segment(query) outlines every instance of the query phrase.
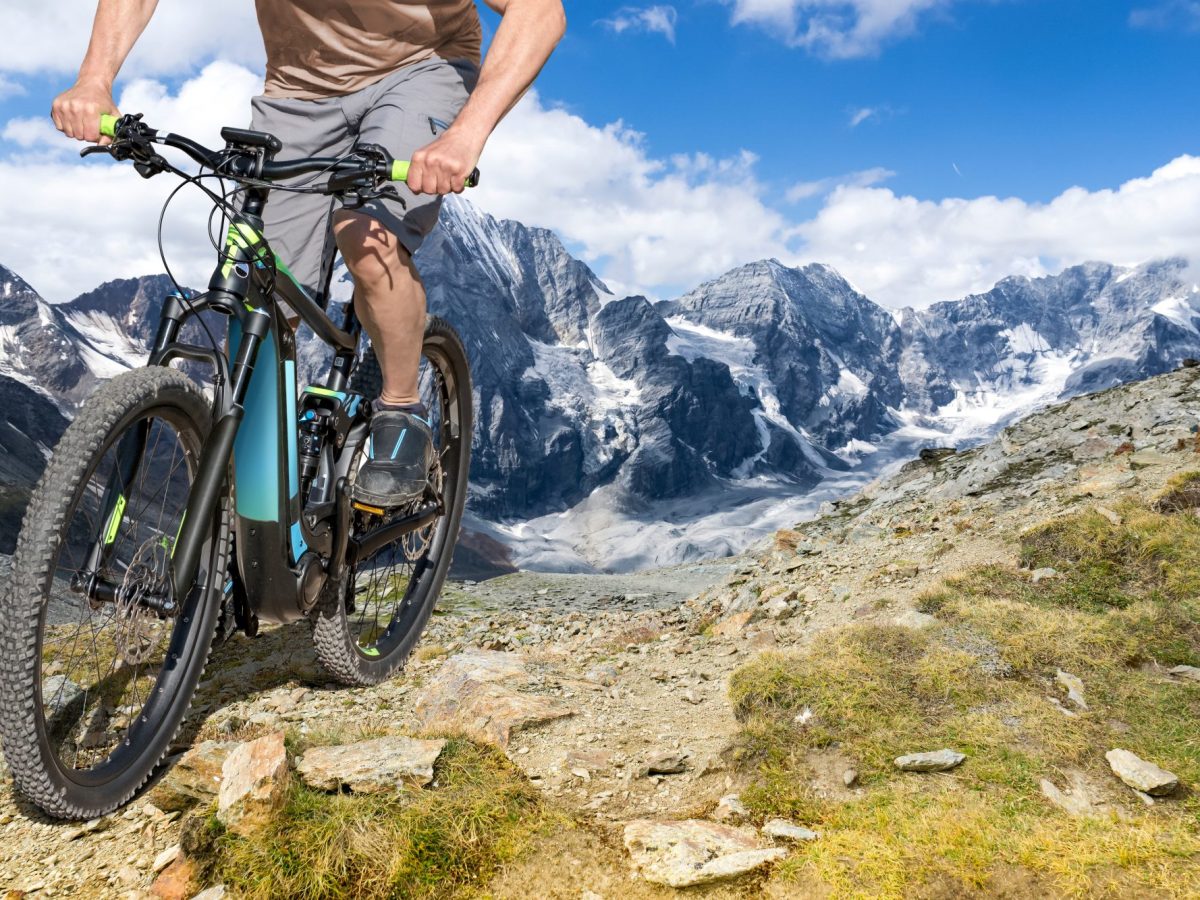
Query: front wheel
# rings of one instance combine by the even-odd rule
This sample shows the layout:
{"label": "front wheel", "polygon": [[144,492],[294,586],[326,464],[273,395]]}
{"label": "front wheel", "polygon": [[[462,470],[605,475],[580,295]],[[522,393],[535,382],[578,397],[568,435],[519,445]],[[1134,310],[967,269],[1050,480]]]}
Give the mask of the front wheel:
{"label": "front wheel", "polygon": [[187,710],[211,646],[229,552],[229,531],[223,507],[217,513],[193,584],[177,596],[170,587],[170,562],[210,422],[210,406],[199,388],[179,371],[155,366],[120,374],[90,397],[63,436],[30,500],[14,558],[11,582],[0,603],[0,734],[16,788],[50,816],[89,819],[109,812],[133,797],[163,757]]}
{"label": "front wheel", "polygon": [[[441,318],[429,316],[424,337],[419,382],[422,401],[428,407],[434,438],[435,460],[424,497],[406,506],[387,512],[355,506],[351,534],[361,535],[427,504],[438,503],[439,515],[429,524],[347,567],[341,579],[328,581],[312,614],[314,644],[318,658],[334,678],[345,684],[363,686],[381,683],[403,665],[424,631],[450,566],[466,500],[473,422],[472,388],[466,351],[456,331]],[[378,394],[377,373],[370,359],[356,374],[355,387],[369,397]],[[366,457],[364,445],[344,450],[359,455],[350,466],[351,478]]]}

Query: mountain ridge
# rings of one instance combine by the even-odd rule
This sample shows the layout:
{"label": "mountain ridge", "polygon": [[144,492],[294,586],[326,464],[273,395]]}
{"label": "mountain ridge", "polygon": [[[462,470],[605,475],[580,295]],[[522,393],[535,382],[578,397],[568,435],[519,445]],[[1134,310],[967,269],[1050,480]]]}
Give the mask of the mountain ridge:
{"label": "mountain ridge", "polygon": [[[514,547],[520,565],[552,560],[584,569],[630,553],[583,533],[584,510],[625,525],[642,541],[663,523],[660,564],[729,549],[718,529],[719,506],[774,498],[792,505],[763,506],[760,532],[796,511],[793,495],[873,470],[922,444],[977,441],[1012,418],[1065,396],[1167,371],[1187,356],[1200,356],[1200,289],[1187,281],[1186,260],[1169,258],[1130,268],[1090,262],[1042,278],[1008,277],[987,292],[895,313],[877,305],[828,265],[789,267],[775,259],[746,263],[670,301],[615,296],[587,265],[571,256],[551,231],[495,219],[454,197],[417,260],[426,281],[430,310],[456,324],[472,357],[477,415],[469,508],[475,522]],[[0,267],[0,371],[69,412],[100,380],[141,359],[154,319],[155,303],[171,288],[163,275],[109,282],[64,304],[49,304],[12,271]],[[299,370],[310,378],[321,371],[319,347],[302,341]],[[565,514],[580,526],[548,542],[550,519]],[[335,296],[349,296],[348,275],[341,269]]]}

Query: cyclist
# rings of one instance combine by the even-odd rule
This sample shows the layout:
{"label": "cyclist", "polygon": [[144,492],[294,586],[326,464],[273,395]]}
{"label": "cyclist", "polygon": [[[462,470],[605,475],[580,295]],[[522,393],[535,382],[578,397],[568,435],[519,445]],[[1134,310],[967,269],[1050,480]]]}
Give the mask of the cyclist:
{"label": "cyclist", "polygon": [[[428,415],[418,396],[418,373],[427,299],[412,256],[435,225],[443,194],[461,191],[493,129],[533,81],[566,29],[562,0],[485,0],[502,18],[481,69],[481,25],[473,0],[255,0],[267,58],[264,92],[253,99],[251,129],[273,133],[285,143],[280,158],[343,155],[357,143],[381,144],[397,159],[412,159],[407,185],[397,185],[401,201],[381,197],[356,209],[332,210],[325,196],[280,191],[273,194],[265,213],[266,236],[299,281],[315,295],[323,283],[327,236],[332,233],[355,281],[355,309],[376,350],[384,378],[371,426],[370,456],[356,478],[355,497],[388,508],[422,495],[434,451]],[[101,113],[117,114],[111,89],[121,65],[154,13],[158,0],[99,0],[90,43],[74,86],[56,98],[51,111],[55,126],[70,137],[95,142]]]}

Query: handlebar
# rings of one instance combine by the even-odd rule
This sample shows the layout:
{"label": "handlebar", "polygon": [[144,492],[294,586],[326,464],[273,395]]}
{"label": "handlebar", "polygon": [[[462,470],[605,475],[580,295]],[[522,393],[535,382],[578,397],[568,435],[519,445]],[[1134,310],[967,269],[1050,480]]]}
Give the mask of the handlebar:
{"label": "handlebar", "polygon": [[[329,194],[350,188],[356,177],[372,177],[383,181],[407,182],[410,166],[410,161],[392,159],[382,150],[377,158],[305,158],[283,161],[261,160],[254,156],[254,171],[221,173],[233,176],[250,177],[270,181],[307,174],[330,173],[331,179],[327,186]],[[271,144],[262,144],[273,151],[281,148],[278,140],[272,137],[229,129],[223,132],[232,145],[222,151],[213,151],[190,139],[170,133],[162,134],[141,122],[139,116],[126,115],[120,118],[103,113],[100,117],[100,134],[113,139],[114,143],[125,142],[148,145],[155,143],[181,150],[197,162],[215,171],[224,163],[236,158],[251,160],[245,153],[238,157],[230,155],[237,149],[231,135],[244,136],[251,135],[257,138],[270,137]],[[464,187],[476,187],[479,182],[479,171],[476,167],[467,178]]]}

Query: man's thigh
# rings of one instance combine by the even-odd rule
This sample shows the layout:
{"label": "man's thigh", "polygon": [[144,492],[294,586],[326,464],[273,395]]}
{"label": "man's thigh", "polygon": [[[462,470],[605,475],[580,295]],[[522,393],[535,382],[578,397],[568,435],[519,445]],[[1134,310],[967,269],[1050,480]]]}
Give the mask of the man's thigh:
{"label": "man's thigh", "polygon": [[[329,196],[276,189],[271,192],[263,215],[267,240],[298,281],[315,296],[321,288],[322,263],[331,241],[329,226],[334,201]],[[309,157],[341,157],[353,147],[354,138],[341,106],[341,98],[302,100],[259,96],[252,100],[252,129],[273,134],[282,141],[283,147],[276,159],[281,160]],[[305,175],[283,181],[281,185],[294,187],[323,182],[326,175]]]}
{"label": "man's thigh", "polygon": [[[364,90],[367,107],[359,123],[358,142],[380,144],[397,160],[409,160],[416,150],[430,143],[452,123],[466,102],[477,77],[477,70],[470,62],[449,63],[436,57],[401,70]],[[360,211],[377,219],[394,234],[409,253],[415,253],[436,223],[442,200],[440,196],[427,194],[415,195],[403,183],[395,187],[404,204],[383,198],[366,203]]]}

